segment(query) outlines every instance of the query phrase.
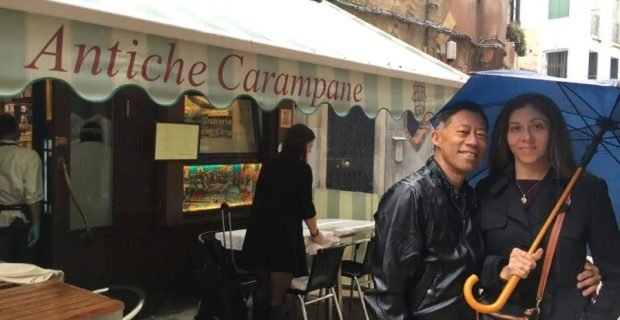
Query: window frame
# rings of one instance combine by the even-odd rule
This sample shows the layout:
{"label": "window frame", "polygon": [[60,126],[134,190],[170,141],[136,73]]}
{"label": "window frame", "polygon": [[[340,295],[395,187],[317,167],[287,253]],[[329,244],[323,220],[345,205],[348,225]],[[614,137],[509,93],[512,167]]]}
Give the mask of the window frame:
{"label": "window frame", "polygon": [[549,0],[548,5],[548,18],[549,20],[568,17],[570,14],[570,0]]}
{"label": "window frame", "polygon": [[[567,78],[568,64],[568,53],[569,53],[567,49],[558,50],[550,51],[545,52],[546,71],[545,73],[550,76],[558,77],[563,78]],[[550,55],[559,55],[554,59],[550,59]],[[554,62],[550,68],[550,61]],[[556,71],[558,72],[552,72],[549,70]],[[562,55],[563,54],[566,56],[562,57]]]}

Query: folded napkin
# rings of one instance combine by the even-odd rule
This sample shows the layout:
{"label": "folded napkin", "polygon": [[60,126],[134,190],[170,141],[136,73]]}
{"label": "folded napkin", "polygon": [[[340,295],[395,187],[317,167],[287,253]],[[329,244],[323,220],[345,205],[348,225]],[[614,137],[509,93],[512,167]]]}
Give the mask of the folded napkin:
{"label": "folded napkin", "polygon": [[340,238],[335,236],[333,232],[329,231],[321,231],[324,237],[324,241],[320,243],[315,243],[317,242],[312,241],[310,236],[305,236],[304,239],[306,251],[306,254],[311,255],[315,255],[319,249],[332,246],[340,243]]}
{"label": "folded napkin", "polygon": [[0,263],[0,282],[4,282],[18,284],[32,284],[42,282],[49,280],[53,280],[64,281],[64,274],[62,270],[44,269],[32,264],[16,263]]}

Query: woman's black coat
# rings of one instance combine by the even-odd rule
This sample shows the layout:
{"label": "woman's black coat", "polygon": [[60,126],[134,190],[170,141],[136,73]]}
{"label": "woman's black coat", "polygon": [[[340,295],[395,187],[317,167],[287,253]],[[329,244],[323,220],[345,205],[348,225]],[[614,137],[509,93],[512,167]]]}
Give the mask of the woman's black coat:
{"label": "woman's black coat", "polygon": [[316,213],[312,198],[312,172],[310,166],[304,161],[295,156],[280,153],[277,157],[263,166],[258,179],[241,258],[241,267],[250,270],[259,270],[273,272],[289,272],[297,276],[307,275],[308,272],[303,235],[302,220],[314,217]]}
{"label": "woman's black coat", "polygon": [[[542,306],[542,320],[559,319],[565,320],[578,319],[587,308],[587,319],[617,319],[620,314],[620,234],[609,196],[606,183],[601,179],[589,174],[584,174],[578,180],[571,194],[572,203],[566,213],[551,269]],[[489,290],[492,302],[505,283],[499,279],[499,272],[506,263],[512,248],[517,247],[527,251],[530,245],[547,218],[568,181],[551,172],[546,176],[527,210],[520,202],[521,195],[515,185],[514,166],[509,166],[503,174],[488,177],[479,183],[477,189],[481,207],[478,217],[486,247],[486,257],[481,277],[481,285]],[[589,306],[589,299],[582,296],[582,290],[577,288],[577,276],[584,268],[588,244],[595,263],[599,268],[603,277],[603,286],[595,305]],[[544,256],[526,280],[521,280],[504,311],[509,313],[535,306],[536,293]],[[548,240],[549,230],[541,246],[545,248]]]}

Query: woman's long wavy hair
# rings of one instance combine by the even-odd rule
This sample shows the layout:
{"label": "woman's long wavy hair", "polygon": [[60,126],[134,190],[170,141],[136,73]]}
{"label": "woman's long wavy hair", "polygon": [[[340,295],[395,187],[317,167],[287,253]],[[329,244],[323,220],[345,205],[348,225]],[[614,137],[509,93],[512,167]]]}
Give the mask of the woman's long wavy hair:
{"label": "woman's long wavy hair", "polygon": [[572,148],[567,126],[561,111],[552,99],[542,94],[529,93],[517,96],[507,102],[501,111],[494,126],[489,162],[490,173],[495,174],[500,173],[505,169],[507,165],[514,162],[514,155],[511,151],[507,141],[507,137],[509,128],[509,120],[514,111],[530,106],[547,118],[549,122],[549,141],[545,155],[546,159],[551,166],[564,177],[570,177],[573,173],[576,166],[573,156]]}
{"label": "woman's long wavy hair", "polygon": [[306,148],[307,144],[315,139],[315,135],[310,128],[303,124],[295,124],[288,130],[283,140],[282,149],[281,153],[291,155],[298,157],[304,161],[307,161],[307,157]]}

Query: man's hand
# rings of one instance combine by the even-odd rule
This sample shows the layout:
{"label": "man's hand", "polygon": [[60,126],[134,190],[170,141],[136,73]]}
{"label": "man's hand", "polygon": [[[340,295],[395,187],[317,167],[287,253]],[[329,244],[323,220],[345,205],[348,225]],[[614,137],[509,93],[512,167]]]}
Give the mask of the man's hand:
{"label": "man's hand", "polygon": [[536,266],[536,262],[542,258],[543,250],[544,249],[540,248],[533,254],[530,254],[526,251],[517,248],[513,248],[509,260],[508,265],[503,267],[500,273],[500,278],[504,280],[508,280],[511,276],[515,275],[522,279],[527,278],[529,274]]}
{"label": "man's hand", "polygon": [[597,294],[597,288],[600,283],[602,278],[599,269],[594,265],[587,260],[584,266],[584,270],[577,276],[578,283],[576,288],[583,289],[582,294],[585,298]]}
{"label": "man's hand", "polygon": [[33,223],[30,228],[27,239],[28,247],[30,247],[34,246],[39,239],[40,235],[40,225],[37,223]]}

